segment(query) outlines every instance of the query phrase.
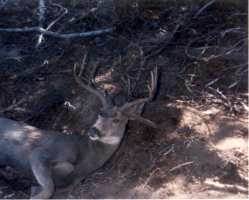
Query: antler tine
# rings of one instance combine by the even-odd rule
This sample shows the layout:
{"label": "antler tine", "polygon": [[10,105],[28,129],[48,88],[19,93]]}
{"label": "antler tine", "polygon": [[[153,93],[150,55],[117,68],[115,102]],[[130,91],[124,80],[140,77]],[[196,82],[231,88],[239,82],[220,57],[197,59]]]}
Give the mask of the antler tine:
{"label": "antler tine", "polygon": [[149,89],[149,93],[150,91],[149,96],[150,100],[152,100],[154,97],[156,92],[158,79],[158,70],[156,66],[152,72],[151,70],[151,85],[148,85]]}
{"label": "antler tine", "polygon": [[151,70],[151,83],[148,85],[149,95],[148,97],[135,100],[129,103],[127,103],[120,108],[123,110],[124,110],[130,107],[147,102],[153,99],[156,93],[158,78],[158,69],[156,66],[152,72]]}
{"label": "antler tine", "polygon": [[152,121],[139,115],[135,114],[127,114],[127,117],[131,120],[135,120],[147,125],[156,129],[159,127]]}
{"label": "antler tine", "polygon": [[[76,70],[77,66],[75,63],[74,68],[74,73],[73,73],[75,80],[78,84],[80,86],[84,89],[98,97],[101,102],[104,109],[107,109],[108,108],[108,104],[107,100],[106,100],[104,95],[99,91],[93,88],[88,85],[85,84],[76,73]],[[81,69],[79,74],[81,75],[83,70]],[[84,65],[83,63],[82,68]]]}

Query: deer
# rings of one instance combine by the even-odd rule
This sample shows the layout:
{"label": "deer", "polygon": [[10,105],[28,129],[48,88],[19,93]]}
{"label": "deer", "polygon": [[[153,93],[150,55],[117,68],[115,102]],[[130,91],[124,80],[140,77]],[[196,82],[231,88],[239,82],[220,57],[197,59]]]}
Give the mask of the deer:
{"label": "deer", "polygon": [[74,77],[79,87],[95,95],[101,101],[101,108],[96,120],[90,128],[83,135],[79,134],[62,134],[56,131],[42,130],[24,123],[1,117],[0,120],[0,166],[10,166],[18,169],[25,175],[33,178],[39,186],[31,186],[31,199],[51,199],[57,189],[64,188],[71,188],[82,181],[85,177],[101,167],[109,160],[119,147],[125,132],[127,124],[129,120],[137,120],[150,126],[157,127],[154,122],[141,116],[142,110],[145,104],[153,99],[156,93],[158,78],[158,70],[156,68],[150,72],[151,79],[148,85],[149,94],[147,97],[135,99],[134,101],[126,102],[122,106],[117,106],[108,98],[108,94],[105,94],[91,85],[85,83],[77,72],[76,66],[74,69]]}

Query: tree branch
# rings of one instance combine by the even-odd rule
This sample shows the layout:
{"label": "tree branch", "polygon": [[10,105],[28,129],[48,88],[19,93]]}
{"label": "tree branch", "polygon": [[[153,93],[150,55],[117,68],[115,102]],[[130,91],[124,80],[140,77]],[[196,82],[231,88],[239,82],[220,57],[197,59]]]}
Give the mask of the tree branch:
{"label": "tree branch", "polygon": [[43,28],[39,27],[27,27],[23,28],[0,28],[0,32],[23,32],[21,33],[28,32],[33,32],[40,33],[44,35],[50,36],[63,39],[67,39],[79,37],[92,37],[109,33],[111,33],[113,32],[113,28],[109,28],[92,31],[85,32],[71,33],[67,33],[63,34],[51,31],[49,31]]}

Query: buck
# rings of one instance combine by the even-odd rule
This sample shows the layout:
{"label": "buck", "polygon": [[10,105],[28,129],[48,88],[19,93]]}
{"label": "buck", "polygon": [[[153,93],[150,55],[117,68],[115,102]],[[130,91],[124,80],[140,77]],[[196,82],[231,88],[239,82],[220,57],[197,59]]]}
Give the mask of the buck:
{"label": "buck", "polygon": [[77,184],[85,177],[103,165],[114,153],[118,148],[125,132],[126,126],[129,120],[138,120],[151,126],[156,126],[153,122],[140,116],[144,104],[152,99],[156,93],[158,74],[156,67],[151,73],[151,82],[148,86],[149,92],[149,96],[145,98],[141,98],[127,103],[119,107],[112,104],[102,92],[84,83],[76,72],[76,68],[74,68],[74,77],[79,86],[98,97],[102,105],[101,111],[92,127],[84,135],[76,134],[61,134],[51,131],[41,130],[32,126],[5,118],[0,118],[0,166],[8,165],[19,169],[22,173],[35,179],[39,186],[37,187],[31,187],[31,198],[36,199],[44,199],[51,198],[56,189],[63,188]]}

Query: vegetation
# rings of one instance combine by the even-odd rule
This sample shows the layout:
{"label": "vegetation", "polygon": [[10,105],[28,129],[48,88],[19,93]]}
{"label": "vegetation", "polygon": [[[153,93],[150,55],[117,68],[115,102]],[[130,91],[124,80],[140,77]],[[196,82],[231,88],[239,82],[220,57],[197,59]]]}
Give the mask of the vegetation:
{"label": "vegetation", "polygon": [[[242,198],[246,196],[248,180],[247,173],[247,149],[244,144],[248,136],[247,124],[248,112],[248,21],[247,1],[217,0],[186,0],[182,1],[164,0],[84,0],[54,0],[48,1],[6,0],[0,2],[0,116],[22,121],[40,128],[68,133],[82,134],[91,126],[99,111],[100,105],[98,99],[78,87],[73,76],[74,65],[85,67],[81,77],[86,83],[93,83],[95,87],[110,94],[117,105],[148,95],[146,85],[151,70],[157,65],[160,73],[158,91],[154,103],[147,104],[144,115],[159,125],[159,130],[147,127],[137,122],[130,122],[127,131],[127,137],[122,144],[120,149],[109,163],[86,180],[71,194],[75,198],[158,198],[180,197],[191,198]],[[24,178],[16,178],[14,169],[4,168],[0,174],[0,197],[5,198],[27,198],[30,181]],[[234,148],[226,149],[233,141],[241,141]],[[9,174],[9,180],[1,177],[5,173]],[[229,139],[228,145],[221,146]],[[174,185],[180,185],[178,189]]]}

